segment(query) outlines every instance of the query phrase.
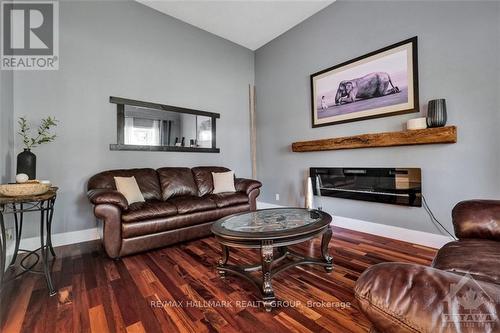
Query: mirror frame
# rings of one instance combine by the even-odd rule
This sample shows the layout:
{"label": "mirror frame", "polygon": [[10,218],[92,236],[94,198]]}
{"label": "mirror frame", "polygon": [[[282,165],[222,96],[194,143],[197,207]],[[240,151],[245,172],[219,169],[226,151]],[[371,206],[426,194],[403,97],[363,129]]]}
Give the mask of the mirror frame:
{"label": "mirror frame", "polygon": [[[161,104],[110,96],[110,103],[117,105],[117,144],[110,144],[110,150],[117,151],[161,151],[184,152],[219,153],[220,153],[220,149],[216,147],[216,119],[220,118],[220,114],[216,113]],[[199,116],[210,117],[212,122],[212,148],[181,147],[175,146],[157,146],[135,145],[124,144],[125,108],[125,105],[147,108],[156,110],[174,112],[195,115]]]}

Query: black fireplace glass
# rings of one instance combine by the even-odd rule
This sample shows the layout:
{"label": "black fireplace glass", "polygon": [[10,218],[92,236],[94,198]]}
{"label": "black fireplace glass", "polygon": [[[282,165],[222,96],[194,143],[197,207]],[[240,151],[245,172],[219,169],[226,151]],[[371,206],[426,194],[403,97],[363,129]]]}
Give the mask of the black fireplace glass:
{"label": "black fireplace glass", "polygon": [[399,205],[421,207],[422,205],[422,195],[421,172],[421,168],[373,168],[351,167],[311,167],[310,174],[313,185],[313,191],[315,195],[357,200],[376,202]]}

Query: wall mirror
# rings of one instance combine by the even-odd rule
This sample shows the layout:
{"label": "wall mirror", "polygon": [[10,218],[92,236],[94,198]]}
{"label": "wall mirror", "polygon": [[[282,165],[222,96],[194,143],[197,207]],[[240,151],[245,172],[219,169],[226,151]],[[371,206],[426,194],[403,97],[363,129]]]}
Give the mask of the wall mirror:
{"label": "wall mirror", "polygon": [[220,114],[203,111],[183,108],[167,105],[146,102],[115,97],[110,97],[110,102],[117,105],[117,144],[110,144],[110,150],[168,151],[195,152],[209,152],[216,153],[220,151],[216,146],[216,119],[220,118]]}

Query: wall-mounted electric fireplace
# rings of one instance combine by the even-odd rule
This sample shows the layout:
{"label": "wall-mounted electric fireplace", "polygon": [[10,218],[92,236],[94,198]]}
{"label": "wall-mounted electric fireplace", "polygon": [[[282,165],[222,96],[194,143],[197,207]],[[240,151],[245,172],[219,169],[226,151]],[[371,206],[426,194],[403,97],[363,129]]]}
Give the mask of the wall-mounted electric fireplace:
{"label": "wall-mounted electric fireplace", "polygon": [[313,191],[315,195],[376,202],[391,204],[421,207],[422,203],[421,172],[421,168],[385,168],[333,167],[331,168],[310,168],[310,174],[313,184]]}

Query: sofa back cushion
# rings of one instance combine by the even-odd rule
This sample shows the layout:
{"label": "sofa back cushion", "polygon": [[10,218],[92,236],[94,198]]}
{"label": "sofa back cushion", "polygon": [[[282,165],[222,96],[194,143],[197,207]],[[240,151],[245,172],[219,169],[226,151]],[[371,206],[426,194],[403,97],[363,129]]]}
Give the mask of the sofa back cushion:
{"label": "sofa back cushion", "polygon": [[159,178],[162,191],[162,196],[163,200],[167,200],[170,198],[180,196],[198,196],[198,188],[196,184],[192,173],[190,168],[170,167],[165,167],[157,170]]}
{"label": "sofa back cushion", "polygon": [[217,173],[227,172],[231,170],[224,167],[208,166],[202,167],[196,167],[191,169],[199,192],[198,191],[199,196],[203,196],[212,192],[214,187],[213,184],[212,172]]}
{"label": "sofa back cushion", "polygon": [[138,185],[145,200],[161,200],[161,189],[157,173],[154,169],[146,168],[141,168],[139,169],[130,169],[110,170],[99,173],[91,177],[87,184],[88,190],[97,189],[111,189],[116,190],[114,177],[135,177]]}

